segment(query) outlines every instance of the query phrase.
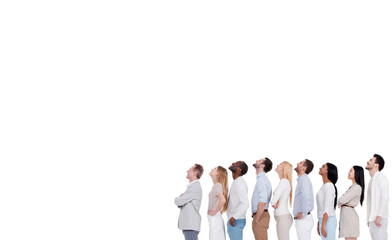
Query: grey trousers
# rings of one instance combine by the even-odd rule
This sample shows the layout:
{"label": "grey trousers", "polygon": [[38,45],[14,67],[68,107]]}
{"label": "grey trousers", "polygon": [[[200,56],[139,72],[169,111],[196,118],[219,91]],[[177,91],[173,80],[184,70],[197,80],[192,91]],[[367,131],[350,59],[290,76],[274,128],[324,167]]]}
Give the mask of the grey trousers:
{"label": "grey trousers", "polygon": [[199,231],[189,230],[183,230],[183,235],[184,233],[185,240],[198,240],[198,237]]}
{"label": "grey trousers", "polygon": [[380,220],[381,227],[377,227],[374,222],[370,222],[369,225],[370,232],[372,240],[386,240],[388,239],[388,235],[387,231],[388,227],[388,218],[387,218]]}

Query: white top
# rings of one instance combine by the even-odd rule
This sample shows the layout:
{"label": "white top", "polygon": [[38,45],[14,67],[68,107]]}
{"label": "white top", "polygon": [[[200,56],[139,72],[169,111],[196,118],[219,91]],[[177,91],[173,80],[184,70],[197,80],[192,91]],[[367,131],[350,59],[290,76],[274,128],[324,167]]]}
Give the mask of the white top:
{"label": "white top", "polygon": [[291,189],[290,183],[288,179],[284,178],[282,178],[273,193],[273,196],[271,200],[271,204],[272,206],[276,204],[279,199],[279,205],[274,211],[274,215],[277,216],[285,215],[286,214],[290,214],[288,207],[288,203]]}
{"label": "white top", "polygon": [[389,184],[388,180],[384,174],[380,172],[376,172],[373,176],[369,182],[368,186],[367,197],[367,222],[373,222],[378,215],[382,218],[388,218],[389,214],[388,206],[389,202]]}
{"label": "white top", "polygon": [[228,203],[227,214],[229,220],[232,216],[236,219],[246,219],[246,212],[249,207],[248,192],[248,188],[246,183],[242,176],[237,178],[237,179],[233,181],[230,191]]}
{"label": "white top", "polygon": [[325,212],[329,217],[332,216],[336,216],[335,210],[334,208],[335,190],[334,185],[330,182],[328,182],[323,185],[319,191],[316,196],[317,206],[317,216],[318,218],[322,218]]}

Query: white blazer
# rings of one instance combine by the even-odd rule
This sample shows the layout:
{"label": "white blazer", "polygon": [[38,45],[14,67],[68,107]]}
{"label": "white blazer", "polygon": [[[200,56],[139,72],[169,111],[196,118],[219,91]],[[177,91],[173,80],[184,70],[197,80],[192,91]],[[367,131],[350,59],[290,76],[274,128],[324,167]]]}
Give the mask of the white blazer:
{"label": "white blazer", "polygon": [[388,180],[384,174],[380,172],[376,172],[369,182],[368,186],[367,197],[367,222],[373,222],[378,215],[382,218],[388,218],[389,214],[388,208],[389,198],[389,184]]}

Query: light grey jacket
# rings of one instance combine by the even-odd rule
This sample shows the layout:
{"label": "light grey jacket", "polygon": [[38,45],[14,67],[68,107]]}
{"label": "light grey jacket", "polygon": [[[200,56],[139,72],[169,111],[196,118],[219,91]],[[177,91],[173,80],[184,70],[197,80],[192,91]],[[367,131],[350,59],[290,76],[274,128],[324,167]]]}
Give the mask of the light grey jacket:
{"label": "light grey jacket", "polygon": [[181,209],[178,224],[178,228],[182,230],[191,230],[200,231],[201,220],[201,216],[199,212],[201,204],[202,196],[202,191],[200,181],[196,181],[190,184],[189,184],[186,190],[182,196],[175,198],[175,204]]}

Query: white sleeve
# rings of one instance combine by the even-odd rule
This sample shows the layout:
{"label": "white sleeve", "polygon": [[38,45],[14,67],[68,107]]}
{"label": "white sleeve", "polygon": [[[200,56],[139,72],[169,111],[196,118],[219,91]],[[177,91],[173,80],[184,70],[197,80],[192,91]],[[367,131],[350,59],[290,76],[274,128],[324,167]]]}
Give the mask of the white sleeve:
{"label": "white sleeve", "polygon": [[378,216],[382,217],[388,214],[389,193],[389,184],[388,180],[385,175],[381,175],[378,180],[380,185],[380,190],[381,194],[380,198],[380,205],[378,210],[377,215]]}
{"label": "white sleeve", "polygon": [[334,216],[334,201],[335,189],[333,184],[331,183],[327,183],[324,187],[323,192],[324,190],[324,199],[323,214],[326,213],[327,213],[328,216]]}
{"label": "white sleeve", "polygon": [[274,192],[273,196],[271,200],[271,204],[272,206],[275,205],[287,188],[287,183],[289,182],[282,179],[279,183],[277,187]]}
{"label": "white sleeve", "polygon": [[245,180],[243,180],[242,182],[241,180],[241,185],[238,189],[239,199],[240,203],[238,209],[239,210],[235,213],[233,215],[234,218],[237,219],[241,216],[245,215],[246,217],[246,212],[249,206],[248,193],[248,189]]}

